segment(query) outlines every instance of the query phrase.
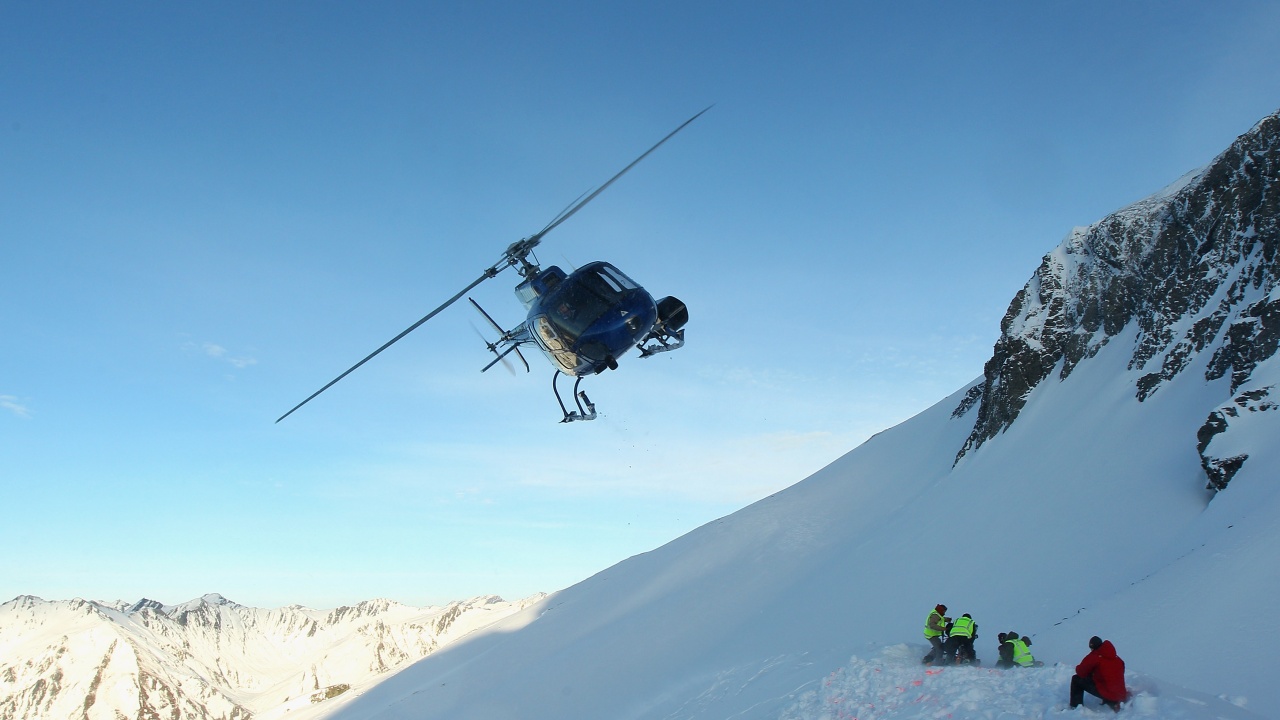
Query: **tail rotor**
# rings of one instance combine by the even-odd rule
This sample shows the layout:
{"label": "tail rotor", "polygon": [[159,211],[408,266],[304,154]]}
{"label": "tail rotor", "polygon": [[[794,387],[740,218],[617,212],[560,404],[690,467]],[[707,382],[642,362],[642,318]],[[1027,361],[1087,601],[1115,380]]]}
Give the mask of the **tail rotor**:
{"label": "tail rotor", "polygon": [[[494,330],[499,333],[499,339],[491,343],[485,340],[487,349],[498,356],[481,370],[484,372],[500,361],[514,375],[514,368],[505,357],[514,352],[524,365],[526,372],[530,372],[530,365],[519,350],[519,345],[524,341],[522,325],[511,331],[505,331],[493,319],[473,298],[468,297],[469,301]],[[476,328],[477,333],[484,340],[483,334]]]}

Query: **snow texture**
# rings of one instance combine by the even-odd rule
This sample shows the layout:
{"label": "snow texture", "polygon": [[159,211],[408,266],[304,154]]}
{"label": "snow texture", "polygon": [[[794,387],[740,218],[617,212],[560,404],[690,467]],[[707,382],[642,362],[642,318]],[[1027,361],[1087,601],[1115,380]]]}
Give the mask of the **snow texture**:
{"label": "snow texture", "polygon": [[[919,657],[928,647],[903,645],[885,648],[870,658],[851,657],[846,666],[829,673],[818,688],[802,692],[796,704],[782,713],[780,720],[904,720],[944,718],[948,720],[1001,720],[1113,716],[1113,712],[1089,694],[1082,708],[1069,709],[1063,692],[1075,670],[1063,665],[1027,668],[1001,669],[990,667],[929,667],[919,664]],[[1132,672],[1127,678],[1133,695],[1122,707],[1122,718],[1242,718],[1257,717],[1220,698],[1209,697]]]}

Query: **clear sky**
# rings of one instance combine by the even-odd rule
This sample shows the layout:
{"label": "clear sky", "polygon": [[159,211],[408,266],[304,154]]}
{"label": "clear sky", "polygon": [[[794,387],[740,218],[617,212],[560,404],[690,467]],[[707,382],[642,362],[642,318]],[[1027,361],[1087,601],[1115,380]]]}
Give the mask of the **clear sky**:
{"label": "clear sky", "polygon": [[[0,597],[186,600],[213,591],[247,605],[332,607],[379,595],[419,606],[492,592],[510,598],[559,589],[800,480],[878,431],[919,412],[980,374],[1009,301],[1061,237],[1203,165],[1280,103],[1280,4],[1226,2],[939,3],[512,3],[10,3],[0,6],[0,489]],[[716,106],[543,241],[538,259],[566,267],[608,259],[657,295],[677,295],[691,308],[686,348],[651,359],[624,356],[619,370],[583,382],[604,416],[592,423],[559,424],[548,363],[532,355],[533,374],[479,373],[488,359],[466,303],[449,309],[278,425],[274,419],[478,276],[510,243],[534,232],[689,116],[713,102]],[[523,319],[509,271],[471,294],[507,327]]]}

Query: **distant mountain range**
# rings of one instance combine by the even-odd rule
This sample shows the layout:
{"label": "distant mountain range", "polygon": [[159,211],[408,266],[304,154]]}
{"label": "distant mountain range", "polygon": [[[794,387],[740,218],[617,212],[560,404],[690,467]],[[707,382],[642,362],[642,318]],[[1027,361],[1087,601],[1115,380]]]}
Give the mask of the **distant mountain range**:
{"label": "distant mountain range", "polygon": [[176,606],[146,599],[130,604],[77,600],[47,601],[24,595],[0,606],[0,717],[5,720],[158,719],[244,720],[279,717],[294,709],[313,706],[376,682],[378,678],[542,599],[541,595],[512,603],[492,595],[429,608],[410,607],[387,600],[371,600],[325,612],[296,606],[273,609],[249,608],[214,593]]}

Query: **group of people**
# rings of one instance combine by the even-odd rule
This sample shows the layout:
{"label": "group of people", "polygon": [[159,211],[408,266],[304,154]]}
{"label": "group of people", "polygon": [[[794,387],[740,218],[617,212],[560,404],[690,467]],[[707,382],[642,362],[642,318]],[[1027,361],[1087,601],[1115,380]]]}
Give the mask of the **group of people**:
{"label": "group of people", "polygon": [[[1128,695],[1124,680],[1124,661],[1118,656],[1112,643],[1095,635],[1089,642],[1090,651],[1077,666],[1070,685],[1070,707],[1074,708],[1082,704],[1084,693],[1088,692],[1102,700],[1103,704],[1118,712]],[[923,634],[932,647],[922,661],[926,665],[979,664],[973,648],[978,626],[970,614],[966,613],[954,620],[946,615],[948,607],[939,603],[927,616]],[[996,667],[1004,668],[1040,666],[1044,663],[1035,660],[1030,650],[1031,639],[1014,631],[998,633],[999,647],[999,660]]]}
{"label": "group of people", "polygon": [[[936,665],[945,665],[978,663],[974,649],[978,626],[970,614],[966,613],[954,620],[946,615],[947,607],[939,603],[927,616],[924,634],[931,644],[931,650],[923,659],[923,664]],[[1031,639],[1011,631],[998,634],[999,646],[999,660],[996,667],[1029,667],[1037,664],[1030,650]]]}
{"label": "group of people", "polygon": [[977,662],[973,644],[977,637],[977,624],[968,613],[953,621],[950,617],[946,617],[947,607],[939,603],[927,617],[924,634],[931,644],[931,650],[923,659],[923,663],[931,665],[948,664],[963,664]]}

